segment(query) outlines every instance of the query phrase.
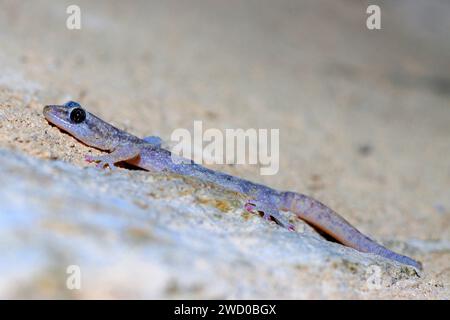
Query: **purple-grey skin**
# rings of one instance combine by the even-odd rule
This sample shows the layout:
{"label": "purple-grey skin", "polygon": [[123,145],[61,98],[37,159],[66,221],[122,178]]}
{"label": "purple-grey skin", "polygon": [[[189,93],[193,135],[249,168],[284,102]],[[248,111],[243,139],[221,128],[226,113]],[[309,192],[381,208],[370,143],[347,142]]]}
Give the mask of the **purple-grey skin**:
{"label": "purple-grey skin", "polygon": [[86,160],[90,162],[98,162],[97,167],[115,169],[115,163],[125,162],[149,171],[169,172],[193,177],[210,182],[230,190],[243,194],[249,198],[244,208],[251,212],[262,212],[265,220],[274,219],[278,224],[287,229],[294,230],[293,226],[280,214],[280,210],[293,212],[300,218],[329,235],[341,243],[362,252],[371,253],[406,264],[421,270],[421,263],[410,258],[396,253],[384,247],[360,232],[341,216],[320,202],[308,196],[293,192],[283,192],[220,172],[211,170],[188,160],[182,163],[172,161],[171,152],[160,147],[159,138],[153,137],[142,139],[121,130],[107,123],[85,110],[76,102],[70,101],[63,105],[49,105],[44,107],[43,112],[46,119],[51,123],[70,134],[87,145],[111,153],[96,157],[87,155]]}

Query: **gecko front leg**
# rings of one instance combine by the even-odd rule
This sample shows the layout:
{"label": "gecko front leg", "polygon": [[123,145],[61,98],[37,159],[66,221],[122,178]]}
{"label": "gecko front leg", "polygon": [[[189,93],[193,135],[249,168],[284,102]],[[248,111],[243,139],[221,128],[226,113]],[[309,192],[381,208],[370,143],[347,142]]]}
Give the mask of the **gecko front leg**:
{"label": "gecko front leg", "polygon": [[117,147],[110,153],[105,155],[98,156],[86,155],[85,160],[89,162],[97,162],[96,168],[102,169],[108,166],[112,171],[116,168],[115,164],[119,162],[130,160],[135,158],[140,155],[140,149],[136,146],[129,144],[125,144]]}

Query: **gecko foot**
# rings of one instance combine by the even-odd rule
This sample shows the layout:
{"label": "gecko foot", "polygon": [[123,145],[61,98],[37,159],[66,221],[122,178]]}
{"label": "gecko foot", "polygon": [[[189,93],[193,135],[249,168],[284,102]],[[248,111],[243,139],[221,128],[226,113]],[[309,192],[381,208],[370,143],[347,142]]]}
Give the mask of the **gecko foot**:
{"label": "gecko foot", "polygon": [[266,221],[270,221],[273,219],[277,223],[283,227],[291,231],[295,231],[295,227],[287,221],[287,219],[282,216],[275,207],[270,206],[266,205],[261,205],[261,206],[251,202],[247,202],[244,206],[245,210],[246,210],[251,213],[261,212],[263,213],[263,217]]}
{"label": "gecko foot", "polygon": [[111,169],[109,170],[114,170],[117,168],[114,164],[114,163],[108,160],[110,159],[106,156],[99,156],[85,155],[85,161],[89,162],[89,163],[93,162],[97,162],[96,168],[99,169],[105,169],[103,168],[108,167]]}

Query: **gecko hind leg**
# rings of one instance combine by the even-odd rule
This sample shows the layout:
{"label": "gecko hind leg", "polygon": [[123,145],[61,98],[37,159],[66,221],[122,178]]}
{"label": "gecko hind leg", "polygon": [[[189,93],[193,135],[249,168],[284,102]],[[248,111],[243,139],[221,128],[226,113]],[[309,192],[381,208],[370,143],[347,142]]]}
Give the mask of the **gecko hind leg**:
{"label": "gecko hind leg", "polygon": [[263,219],[267,221],[271,221],[272,219],[281,226],[291,231],[295,231],[295,228],[292,224],[288,222],[288,220],[281,215],[276,207],[263,203],[252,201],[253,202],[248,202],[243,206],[248,212],[253,213],[259,212],[263,213]]}

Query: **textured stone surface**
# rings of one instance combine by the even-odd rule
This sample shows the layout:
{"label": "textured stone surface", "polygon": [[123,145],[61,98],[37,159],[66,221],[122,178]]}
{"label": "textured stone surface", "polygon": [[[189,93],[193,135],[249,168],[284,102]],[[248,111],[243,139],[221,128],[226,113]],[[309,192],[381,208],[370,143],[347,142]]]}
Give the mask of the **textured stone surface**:
{"label": "textured stone surface", "polygon": [[[82,31],[70,31],[65,28],[66,8],[69,3],[1,1],[0,6],[0,244],[0,297],[290,298],[450,298],[450,141],[450,78],[449,4],[439,1],[415,2],[407,0],[382,3],[382,30],[372,32],[365,29],[365,5],[359,1],[214,1],[135,1],[136,8],[119,1],[111,3],[80,1],[83,20]],[[175,128],[192,129],[194,120],[204,120],[204,128],[280,128],[280,172],[274,176],[259,176],[259,166],[218,166],[214,167],[276,188],[309,194],[329,205],[365,233],[401,253],[410,255],[424,263],[424,272],[419,277],[402,266],[328,242],[307,225],[291,216],[300,232],[292,234],[243,211],[240,197],[191,180],[123,169],[113,173],[97,171],[82,160],[85,153],[99,154],[48,124],[42,117],[42,105],[62,102],[74,98],[106,120],[139,136],[160,135],[167,141]],[[78,264],[82,272],[82,291],[70,291],[65,287],[67,265]],[[371,289],[372,263],[380,266],[381,288]]]}
{"label": "textured stone surface", "polygon": [[[312,288],[302,286],[307,277],[315,276],[320,285],[318,289],[319,297],[329,291],[349,290],[348,283],[358,283],[363,291],[372,272],[369,266],[378,265],[383,274],[382,279],[388,285],[404,280],[418,280],[414,270],[371,255],[367,255],[320,238],[313,230],[297,221],[298,233],[289,232],[256,216],[244,214],[239,196],[192,180],[123,169],[109,174],[93,168],[81,169],[65,163],[38,160],[1,149],[0,163],[2,182],[9,187],[0,190],[1,214],[0,218],[2,257],[0,269],[3,276],[0,285],[0,291],[4,297],[60,297],[104,297],[197,298],[250,298],[255,297],[288,298],[307,298]],[[69,265],[79,265],[82,275],[82,290],[76,293],[65,288],[66,270]],[[323,283],[323,272],[338,284]]]}

